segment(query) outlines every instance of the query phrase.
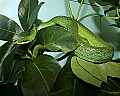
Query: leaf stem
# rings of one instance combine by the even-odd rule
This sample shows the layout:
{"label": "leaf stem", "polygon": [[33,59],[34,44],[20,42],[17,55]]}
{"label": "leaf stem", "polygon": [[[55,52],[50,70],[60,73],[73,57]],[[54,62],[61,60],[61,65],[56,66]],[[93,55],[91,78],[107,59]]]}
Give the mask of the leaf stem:
{"label": "leaf stem", "polygon": [[[119,10],[118,6],[117,8],[116,6],[116,11],[117,17],[120,17]],[[120,24],[119,18],[117,21],[118,21],[118,24]]]}
{"label": "leaf stem", "polygon": [[73,18],[72,10],[71,9],[70,4],[70,0],[67,0],[68,9],[70,17]]}
{"label": "leaf stem", "polygon": [[79,6],[75,19],[77,20],[80,14],[80,11],[83,4],[84,0],[82,0]]}

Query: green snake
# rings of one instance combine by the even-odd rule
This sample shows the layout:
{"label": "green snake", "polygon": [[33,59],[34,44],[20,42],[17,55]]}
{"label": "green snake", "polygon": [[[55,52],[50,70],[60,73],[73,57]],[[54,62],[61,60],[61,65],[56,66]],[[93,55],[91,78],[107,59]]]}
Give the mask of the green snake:
{"label": "green snake", "polygon": [[75,36],[76,40],[77,40],[79,45],[75,51],[74,50],[74,54],[83,59],[91,62],[100,63],[106,62],[111,60],[113,56],[113,53],[114,51],[112,46],[97,36],[82,24],[74,19],[69,17],[63,16],[57,16],[53,18],[52,19],[37,26],[38,27],[33,27],[33,29],[31,29],[29,36],[27,33],[27,35],[23,33],[22,33],[18,35],[18,40],[14,43],[17,44],[23,44],[28,43],[35,39],[36,35],[37,35],[37,31],[38,31],[46,27],[53,26],[53,25],[57,25],[63,27],[64,29],[70,31],[68,32],[72,32],[73,36]]}

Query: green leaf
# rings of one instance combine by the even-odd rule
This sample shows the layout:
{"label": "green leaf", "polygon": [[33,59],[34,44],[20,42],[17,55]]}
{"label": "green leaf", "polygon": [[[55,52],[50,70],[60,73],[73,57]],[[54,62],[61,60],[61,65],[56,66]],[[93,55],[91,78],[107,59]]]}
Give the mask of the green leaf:
{"label": "green leaf", "polygon": [[109,62],[101,64],[96,64],[89,62],[88,62],[77,57],[73,57],[72,59],[72,63],[71,64],[72,70],[75,75],[83,80],[96,86],[100,87],[100,86],[102,82],[103,81],[107,83],[107,76],[115,77],[120,78],[120,69],[119,71],[120,67],[120,64],[118,63],[113,62]]}
{"label": "green leaf", "polygon": [[95,1],[101,5],[111,5],[116,8],[117,7],[119,6],[119,0],[97,0]]}
{"label": "green leaf", "polygon": [[26,66],[26,70],[24,74],[22,84],[21,86],[24,96],[49,96],[51,88],[52,88],[54,83],[56,79],[57,74],[60,69],[60,67],[57,61],[52,57],[45,55],[40,55],[40,56],[36,58],[33,62],[34,63],[29,64]]}
{"label": "green leaf", "polygon": [[5,17],[7,16],[1,15],[0,16],[0,40],[4,40],[7,41],[11,40],[16,33],[18,34],[18,33],[22,32],[22,30],[17,23],[9,18]]}
{"label": "green leaf", "polygon": [[[54,84],[54,87],[52,88],[52,90],[51,90],[51,96],[98,96],[98,92],[97,92],[98,91],[97,88],[95,87],[95,90],[93,90],[91,88],[93,88],[94,89],[94,87],[92,85],[90,89],[90,85],[87,84],[83,81],[76,77],[73,73],[71,69],[71,65],[70,64],[71,64],[71,57],[69,57],[67,63],[65,64],[65,66],[63,66],[63,68],[60,70],[60,72],[59,72],[55,84]],[[88,85],[87,87],[86,85]],[[89,87],[88,87],[89,86]]]}
{"label": "green leaf", "polygon": [[[13,59],[14,58],[14,45],[13,44],[11,44],[11,42],[8,42],[6,43],[0,47],[0,52],[1,54],[0,54],[0,81],[2,78],[3,76],[3,74],[6,75],[8,73],[8,75],[14,61]],[[4,76],[4,77],[6,77]],[[5,78],[4,79],[5,79]]]}
{"label": "green leaf", "polygon": [[61,50],[65,53],[75,50],[75,47],[76,49],[78,43],[77,42],[75,38],[72,34],[72,33],[68,31],[61,27],[57,26],[52,26],[45,28],[39,31],[37,37],[37,42],[44,46],[46,48],[52,51],[54,51]]}
{"label": "green leaf", "polygon": [[95,0],[96,2],[102,6],[105,6],[110,4],[101,0]]}
{"label": "green leaf", "polygon": [[100,68],[98,69],[103,69],[100,71],[105,71],[105,72],[107,75],[108,76],[120,78],[120,63],[110,62],[108,62],[104,64],[96,65],[96,66]]}
{"label": "green leaf", "polygon": [[85,81],[86,82],[94,85],[100,87],[100,86],[102,82],[99,78],[103,78],[104,81],[106,81],[104,79],[107,79],[103,77],[105,76],[101,76],[100,72],[97,70],[96,69],[94,66],[93,64],[92,66],[92,63],[85,61],[77,57],[73,57],[71,61],[71,67],[74,74],[79,78]]}
{"label": "green leaf", "polygon": [[14,58],[15,55],[14,55],[16,51],[16,49],[15,45],[10,42],[6,42],[5,44],[0,47],[0,54],[1,52],[0,57],[0,82],[1,80],[0,84],[4,84],[11,83],[15,82],[21,77],[24,70],[24,69],[21,62],[19,61],[15,61]]}
{"label": "green leaf", "polygon": [[37,18],[38,12],[40,8],[43,4],[43,2],[41,2],[38,6],[38,0],[34,0],[34,3],[33,0],[21,0],[20,5],[19,3],[18,13],[19,19],[22,26],[25,31],[29,30],[33,23]]}
{"label": "green leaf", "polygon": [[29,29],[37,18],[38,12],[41,7],[44,3],[45,2],[41,2],[40,4],[36,6],[34,10],[32,11],[30,16],[26,23],[27,28]]}
{"label": "green leaf", "polygon": [[22,75],[25,70],[24,65],[23,67],[23,63],[24,63],[26,62],[16,61],[15,63],[15,60],[13,65],[12,68],[10,68],[9,74],[9,78],[1,82],[0,83],[1,84],[14,83],[18,80],[19,80],[20,77],[22,77]]}

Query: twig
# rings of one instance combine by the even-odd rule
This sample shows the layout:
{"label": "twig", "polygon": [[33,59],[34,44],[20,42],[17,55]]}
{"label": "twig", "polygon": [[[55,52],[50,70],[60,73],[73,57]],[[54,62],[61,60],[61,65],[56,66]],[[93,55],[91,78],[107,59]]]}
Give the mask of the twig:
{"label": "twig", "polygon": [[82,0],[79,6],[75,19],[77,20],[80,14],[80,11],[83,4],[84,0]]}
{"label": "twig", "polygon": [[106,18],[115,19],[119,19],[120,17],[120,16],[116,17],[112,16],[106,16],[98,14],[89,14],[83,17],[78,20],[80,22],[84,19],[90,16],[93,16]]}

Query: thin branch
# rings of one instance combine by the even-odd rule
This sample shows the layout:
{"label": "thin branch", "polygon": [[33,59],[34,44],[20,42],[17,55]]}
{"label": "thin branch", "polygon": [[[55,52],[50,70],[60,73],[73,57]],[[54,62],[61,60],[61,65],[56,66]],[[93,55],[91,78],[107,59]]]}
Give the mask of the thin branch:
{"label": "thin branch", "polygon": [[82,0],[79,6],[78,11],[75,18],[77,20],[80,14],[80,11],[83,4],[84,0]]}
{"label": "thin branch", "polygon": [[101,90],[101,92],[107,93],[112,95],[116,95],[120,94],[120,92],[118,91],[114,91],[110,92],[105,90]]}
{"label": "thin branch", "polygon": [[68,10],[71,18],[73,18],[73,16],[70,4],[70,0],[67,0]]}
{"label": "thin branch", "polygon": [[78,20],[80,22],[84,19],[90,16],[100,17],[112,19],[119,19],[120,17],[120,16],[118,17],[110,16],[106,16],[98,14],[89,14],[83,17]]}
{"label": "thin branch", "polygon": [[69,52],[57,59],[55,60],[60,61],[64,59],[69,56],[70,56],[71,53],[73,53],[73,51],[71,52]]}

